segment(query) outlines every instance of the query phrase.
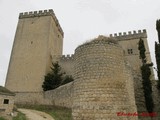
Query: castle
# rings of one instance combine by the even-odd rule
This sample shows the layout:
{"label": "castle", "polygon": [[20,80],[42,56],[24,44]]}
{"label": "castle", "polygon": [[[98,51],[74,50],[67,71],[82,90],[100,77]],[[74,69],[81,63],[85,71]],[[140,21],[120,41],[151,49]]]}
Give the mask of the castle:
{"label": "castle", "polygon": [[[42,104],[57,105],[72,108],[72,115],[74,120],[108,120],[112,119],[121,120],[138,120],[137,116],[128,117],[128,116],[119,117],[115,114],[122,111],[127,113],[140,112],[146,112],[142,87],[142,82],[140,72],[141,61],[139,57],[138,43],[141,37],[145,44],[147,60],[150,64],[151,60],[147,39],[147,33],[145,29],[126,33],[127,32],[111,35],[107,37],[101,35],[97,38],[76,48],[74,55],[68,55],[66,56],[62,55],[63,47],[63,39],[64,33],[52,9],[51,10],[39,11],[20,13],[19,20],[12,50],[5,86],[8,89],[16,93],[16,103],[20,104]],[[43,92],[42,88],[42,84],[44,80],[44,77],[50,70],[51,63],[58,61],[63,71],[74,77],[74,81],[51,91]],[[154,75],[152,71],[152,78],[154,82]],[[157,85],[155,81],[153,85]],[[154,89],[156,91],[155,86]]]}

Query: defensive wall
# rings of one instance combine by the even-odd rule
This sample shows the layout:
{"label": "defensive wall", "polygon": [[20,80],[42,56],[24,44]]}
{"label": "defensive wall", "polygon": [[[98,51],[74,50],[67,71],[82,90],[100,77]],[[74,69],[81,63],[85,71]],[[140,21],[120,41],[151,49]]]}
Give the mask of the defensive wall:
{"label": "defensive wall", "polygon": [[[20,104],[39,104],[54,105],[68,107],[73,109],[73,119],[78,120],[109,119],[122,119],[116,116],[116,112],[122,111],[127,112],[131,112],[135,111],[141,112],[146,110],[144,103],[144,98],[140,73],[141,60],[139,58],[139,53],[137,45],[140,38],[144,40],[146,51],[147,61],[151,63],[151,59],[147,39],[147,33],[145,29],[126,33],[127,32],[111,34],[109,39],[101,35],[95,40],[86,43],[77,47],[74,55],[62,56],[63,44],[63,39],[64,33],[53,11],[53,10],[41,10],[39,11],[20,13],[19,20],[16,33],[6,81],[6,87],[16,93],[15,103]],[[76,81],[62,86],[54,90],[43,92],[41,86],[44,80],[44,76],[49,70],[52,62],[58,60],[62,70],[68,75],[72,75]],[[156,88],[157,82],[152,81],[155,104],[155,111],[159,110],[158,104],[160,104],[159,99],[159,93]],[[122,120],[129,120],[133,118],[123,117]],[[144,120],[148,120],[150,118],[143,118]],[[133,120],[138,119],[135,116]]]}
{"label": "defensive wall", "polygon": [[36,104],[34,105],[39,104],[43,104],[47,103],[44,98],[44,92],[14,92],[16,95],[15,100],[15,104]]}
{"label": "defensive wall", "polygon": [[146,32],[147,34],[146,29],[142,29],[144,30],[140,30],[136,31],[137,30],[125,32],[121,33],[123,32],[111,34],[108,36],[111,37],[118,39],[116,40],[130,40],[140,38],[146,38],[147,36]]}
{"label": "defensive wall", "polygon": [[[73,100],[73,84],[75,83],[70,83],[66,85],[64,85],[54,90],[49,91],[45,92],[33,93],[26,93],[20,92],[22,93],[17,93],[17,97],[16,101],[23,103],[30,104],[39,104],[54,105],[61,106],[65,107],[72,108]],[[142,83],[141,75],[137,73],[137,71],[132,70],[132,68],[128,60],[128,63],[126,58],[125,60],[125,54],[124,57],[124,61],[127,62],[126,65],[126,69],[131,70],[133,71],[132,72],[130,75],[131,79],[133,76],[133,80],[129,81],[134,83],[135,84],[131,83],[134,87],[135,97],[135,103],[137,107],[137,112],[141,113],[147,111],[145,106],[145,102],[144,97]],[[75,59],[75,55],[65,55],[57,57],[59,59],[59,63],[62,68],[62,70],[66,72],[66,74],[75,76],[74,71]],[[141,117],[140,120],[150,120],[149,116],[148,118]],[[108,59],[110,59],[114,58],[108,56],[108,52],[104,52],[108,57]],[[114,62],[111,60],[112,66],[109,66],[114,68],[113,64],[115,64],[115,60]],[[90,54],[87,53],[87,51],[90,49],[86,48],[86,49],[87,58]],[[89,73],[92,75],[97,74],[97,72],[93,73]],[[95,50],[91,50],[97,52],[96,46],[95,48],[94,46]],[[119,42],[115,39],[114,42],[117,43]],[[114,45],[112,42],[108,44]],[[110,48],[110,52],[111,50],[113,52],[114,50]],[[97,59],[98,61],[99,57],[97,54]],[[98,74],[101,74],[96,76],[98,77],[99,76],[102,74],[100,73]],[[102,37],[103,39],[103,36],[99,36],[100,38]],[[84,60],[80,58],[79,58],[79,60]],[[94,69],[93,69],[89,71],[94,71]],[[77,90],[80,87],[76,87]],[[157,104],[158,103],[155,103],[155,107]],[[79,89],[84,89],[83,87]],[[22,99],[22,95],[23,97],[25,99]],[[90,44],[89,42],[86,44]],[[112,53],[113,55],[116,53]],[[101,47],[104,45],[100,44],[102,45]],[[156,89],[154,88],[153,88],[154,90]],[[123,50],[121,47],[122,50],[123,52]],[[120,47],[122,46],[118,46]],[[86,66],[88,66],[87,64]],[[114,99],[116,99],[115,97]],[[155,95],[155,92],[154,93]],[[158,102],[158,99],[157,100]]]}
{"label": "defensive wall", "polygon": [[[149,48],[147,40],[147,34],[146,29],[142,29],[144,30],[130,31],[121,33],[117,33],[111,34],[108,36],[116,40],[120,45],[123,48],[124,54],[125,55],[127,62],[128,60],[132,68],[135,72],[140,73],[141,60],[139,58],[138,41],[139,43],[140,38],[143,39],[145,45],[146,51],[147,62],[150,63],[152,62],[149,50]],[[62,67],[69,75],[73,75],[74,55],[63,55],[60,59],[59,61]],[[151,77],[154,81],[154,73],[152,68],[152,77]],[[130,54],[129,51],[129,50],[132,50]]]}
{"label": "defensive wall", "polygon": [[73,103],[73,96],[72,98],[73,92],[73,82],[66,84],[57,88],[57,89],[44,92],[44,98],[47,99],[48,99],[48,104],[51,105],[55,105],[64,107],[71,108]]}
{"label": "defensive wall", "polygon": [[73,77],[74,69],[74,55],[72,54],[70,55],[63,55],[63,56],[59,58],[59,63],[62,69],[62,71],[63,71],[68,75],[72,75]]}
{"label": "defensive wall", "polygon": [[75,59],[74,78],[75,76],[74,84],[73,99],[73,103],[72,112],[73,120],[96,120],[100,119],[107,120],[115,119],[120,120],[126,120],[124,119],[133,120],[131,119],[137,120],[136,116],[128,118],[128,116],[123,116],[119,117],[116,112],[125,112],[129,113],[137,112],[134,95],[133,80],[132,76],[130,72],[127,68],[125,64],[124,55],[122,47],[118,43],[118,42],[113,39],[104,37],[100,35],[99,37],[90,42],[84,44],[78,47],[75,51]]}
{"label": "defensive wall", "polygon": [[15,92],[16,95],[15,100],[15,104],[32,104],[37,105],[35,104],[41,105],[39,104],[44,105],[53,105],[65,107],[70,108],[72,107],[73,99],[72,100],[73,86],[73,82],[66,84],[59,87],[53,90],[48,91],[44,92]]}

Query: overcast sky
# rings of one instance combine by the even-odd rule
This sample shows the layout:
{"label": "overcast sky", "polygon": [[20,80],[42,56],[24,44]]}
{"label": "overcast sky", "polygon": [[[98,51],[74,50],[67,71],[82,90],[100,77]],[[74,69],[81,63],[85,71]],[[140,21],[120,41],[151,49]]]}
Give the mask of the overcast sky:
{"label": "overcast sky", "polygon": [[157,39],[157,33],[155,27],[156,20],[160,18],[160,0],[12,0],[0,0],[0,85],[4,85],[8,67],[10,56],[11,51],[17,25],[19,13],[24,12],[41,10],[48,9],[53,9],[57,17],[64,32],[64,45],[63,54],[73,54],[76,47],[81,44],[87,40],[94,38],[101,34],[102,35],[108,35],[112,33],[125,32],[129,31],[147,29],[149,46],[150,48],[152,60],[154,61],[154,44]]}

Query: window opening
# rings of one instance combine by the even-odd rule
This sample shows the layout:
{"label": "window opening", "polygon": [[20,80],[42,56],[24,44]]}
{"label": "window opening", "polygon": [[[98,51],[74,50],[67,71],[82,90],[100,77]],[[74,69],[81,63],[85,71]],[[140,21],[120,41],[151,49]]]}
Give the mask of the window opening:
{"label": "window opening", "polygon": [[4,103],[3,101],[4,104],[9,104],[9,99],[4,99]]}
{"label": "window opening", "polygon": [[133,49],[128,49],[128,54],[133,54]]}

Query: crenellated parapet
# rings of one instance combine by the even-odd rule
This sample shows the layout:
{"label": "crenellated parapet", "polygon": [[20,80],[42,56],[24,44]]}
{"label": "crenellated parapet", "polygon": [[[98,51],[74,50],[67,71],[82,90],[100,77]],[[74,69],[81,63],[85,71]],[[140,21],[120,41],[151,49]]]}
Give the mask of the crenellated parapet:
{"label": "crenellated parapet", "polygon": [[147,38],[147,34],[146,29],[141,30],[135,31],[136,30],[132,31],[134,32],[128,31],[128,33],[125,32],[121,33],[121,32],[117,34],[118,33],[112,34],[110,34],[110,37],[116,38],[118,40],[127,40],[132,39],[143,38]]}
{"label": "crenellated parapet", "polygon": [[38,17],[45,16],[52,16],[52,18],[53,18],[55,22],[57,27],[58,27],[58,29],[62,35],[63,37],[64,33],[62,29],[56,16],[55,15],[54,11],[51,9],[48,10],[43,10],[35,11],[20,13],[19,15],[19,19],[28,18]]}
{"label": "crenellated parapet", "polygon": [[74,60],[74,54],[68,55],[70,54],[66,55],[61,55],[63,56],[59,59],[64,61],[69,60]]}

